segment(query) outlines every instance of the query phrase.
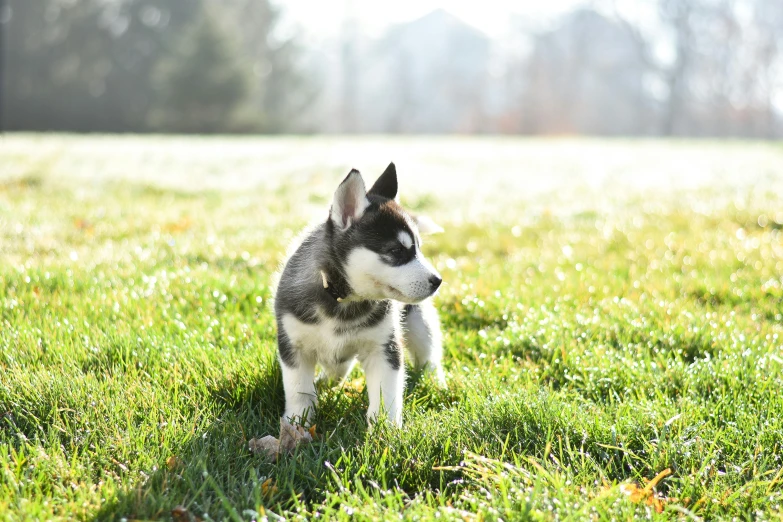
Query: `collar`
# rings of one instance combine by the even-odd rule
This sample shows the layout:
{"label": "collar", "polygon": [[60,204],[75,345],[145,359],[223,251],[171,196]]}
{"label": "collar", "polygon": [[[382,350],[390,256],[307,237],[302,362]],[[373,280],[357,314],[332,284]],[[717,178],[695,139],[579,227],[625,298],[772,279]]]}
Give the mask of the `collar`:
{"label": "collar", "polygon": [[335,284],[330,284],[327,275],[325,271],[321,270],[320,272],[324,289],[335,301],[340,302],[344,301],[347,297],[347,292],[338,288]]}

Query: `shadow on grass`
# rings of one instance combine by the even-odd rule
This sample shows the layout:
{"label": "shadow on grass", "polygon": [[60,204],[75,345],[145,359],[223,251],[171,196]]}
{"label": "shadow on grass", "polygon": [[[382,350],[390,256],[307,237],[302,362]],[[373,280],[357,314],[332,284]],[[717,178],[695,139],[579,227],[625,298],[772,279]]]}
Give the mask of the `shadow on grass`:
{"label": "shadow on grass", "polygon": [[[394,488],[411,498],[425,491],[439,491],[441,495],[459,495],[466,485],[459,467],[466,451],[506,461],[509,455],[527,455],[547,465],[548,448],[559,447],[554,466],[599,466],[607,479],[620,480],[648,476],[661,465],[671,465],[665,455],[634,463],[628,455],[643,455],[650,449],[649,440],[657,436],[647,417],[624,436],[627,453],[606,448],[618,444],[610,430],[612,421],[598,405],[572,405],[558,393],[537,388],[498,391],[496,396],[488,396],[480,390],[469,388],[435,389],[429,375],[410,370],[406,395],[406,427],[401,431],[383,426],[368,433],[365,418],[367,400],[363,377],[351,380],[341,386],[319,389],[319,408],[316,414],[318,440],[273,463],[247,451],[247,439],[278,433],[284,400],[279,364],[271,362],[255,375],[231,373],[209,387],[206,401],[211,401],[214,421],[195,434],[158,464],[159,468],[109,499],[92,520],[141,519],[169,519],[173,508],[182,504],[194,518],[208,512],[212,519],[251,519],[263,510],[268,514],[312,508],[343,488]],[[585,416],[582,407],[590,407],[592,414]]]}
{"label": "shadow on grass", "polygon": [[[363,388],[351,384],[319,391],[320,408],[316,413],[318,440],[273,464],[247,451],[247,438],[277,433],[284,400],[279,366],[271,363],[268,370],[241,384],[230,375],[210,389],[210,397],[220,409],[213,423],[175,451],[174,459],[160,464],[160,469],[114,497],[91,519],[169,519],[173,507],[183,505],[194,518],[208,512],[212,519],[251,519],[263,509],[267,514],[310,509],[338,491],[360,491],[379,487],[397,489],[410,499],[426,491],[438,491],[441,495],[458,496],[467,485],[459,468],[466,451],[506,461],[512,455],[530,456],[546,466],[573,467],[578,476],[598,468],[610,481],[651,476],[656,468],[673,465],[668,455],[648,455],[642,463],[629,455],[646,455],[652,437],[659,437],[646,416],[624,434],[623,452],[607,448],[619,445],[610,429],[613,420],[597,406],[569,404],[560,394],[535,388],[510,390],[489,398],[476,389],[432,391],[427,375],[411,371],[407,392],[406,427],[401,432],[382,424],[368,433],[365,422],[366,394]],[[584,406],[591,409],[591,415],[585,415]],[[549,447],[557,459],[549,457]]]}
{"label": "shadow on grass", "polygon": [[186,506],[195,516],[207,513],[228,516],[230,511],[225,491],[241,491],[248,502],[253,497],[261,476],[273,474],[276,466],[248,453],[246,440],[255,434],[274,433],[282,408],[282,387],[279,366],[270,363],[265,371],[257,375],[251,380],[238,384],[235,375],[230,375],[210,388],[208,401],[212,402],[218,413],[210,426],[193,434],[189,441],[173,451],[171,456],[148,476],[141,479],[133,487],[120,492],[106,503],[94,516],[93,520],[142,519],[169,519],[173,508],[178,505]]}
{"label": "shadow on grass", "polygon": [[170,519],[173,508],[180,505],[186,508],[194,520],[207,512],[212,519],[248,519],[263,506],[266,511],[279,512],[323,500],[330,470],[324,463],[338,460],[345,449],[363,442],[366,429],[366,394],[338,387],[319,390],[319,408],[316,412],[317,440],[312,444],[298,447],[294,454],[273,462],[249,452],[247,443],[250,438],[279,434],[279,419],[283,412],[284,396],[279,363],[270,363],[265,370],[248,381],[247,376],[229,375],[209,389],[209,399],[214,405],[215,419],[207,429],[199,430],[148,476],[144,476],[132,487],[121,491],[104,505],[91,519],[96,520]]}

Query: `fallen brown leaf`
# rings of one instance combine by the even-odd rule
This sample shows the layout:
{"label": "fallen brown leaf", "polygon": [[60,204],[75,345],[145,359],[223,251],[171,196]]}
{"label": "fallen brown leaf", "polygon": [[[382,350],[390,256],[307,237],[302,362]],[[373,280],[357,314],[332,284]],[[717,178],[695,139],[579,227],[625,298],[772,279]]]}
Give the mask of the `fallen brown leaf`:
{"label": "fallen brown leaf", "polygon": [[308,443],[313,441],[313,439],[309,432],[299,425],[293,425],[284,419],[281,419],[280,426],[280,452],[292,453],[296,446],[302,443]]}
{"label": "fallen brown leaf", "polygon": [[666,469],[657,474],[655,477],[646,484],[645,489],[646,491],[650,491],[664,478],[672,473],[671,468],[666,468]]}
{"label": "fallen brown leaf", "polygon": [[167,457],[166,464],[167,468],[169,471],[173,471],[179,467],[180,467],[182,463],[181,462],[177,457],[172,455],[168,459]]}
{"label": "fallen brown leaf", "polygon": [[259,439],[253,438],[248,443],[248,447],[252,453],[262,453],[273,460],[277,459],[279,452],[279,442],[277,438],[271,435],[268,435]]}
{"label": "fallen brown leaf", "polygon": [[647,500],[646,503],[654,508],[655,512],[659,514],[663,512],[665,503],[669,501],[669,499],[659,497],[655,495],[651,495]]}
{"label": "fallen brown leaf", "polygon": [[166,232],[173,233],[183,232],[191,228],[192,224],[192,220],[188,217],[184,217],[178,221],[169,223],[163,226]]}
{"label": "fallen brown leaf", "polygon": [[633,483],[621,484],[619,488],[621,492],[627,496],[631,502],[636,503],[644,502],[653,508],[658,513],[662,513],[666,504],[677,500],[676,498],[669,498],[657,495],[653,489],[662,479],[671,474],[671,469],[667,468],[658,474],[652,479],[642,488]]}
{"label": "fallen brown leaf", "polygon": [[262,495],[272,494],[276,493],[278,490],[277,486],[272,483],[272,478],[269,478],[261,484]]}
{"label": "fallen brown leaf", "polygon": [[187,508],[181,505],[177,505],[172,509],[171,514],[173,522],[191,522],[191,515]]}
{"label": "fallen brown leaf", "polygon": [[77,219],[73,222],[76,228],[90,236],[94,235],[94,228],[93,224],[88,221],[84,219]]}
{"label": "fallen brown leaf", "polygon": [[281,453],[291,454],[298,445],[312,442],[314,440],[315,426],[312,426],[309,430],[299,425],[293,425],[286,420],[281,418],[280,423],[280,440],[271,435],[259,439],[253,438],[248,443],[248,447],[252,453],[262,453],[276,461]]}

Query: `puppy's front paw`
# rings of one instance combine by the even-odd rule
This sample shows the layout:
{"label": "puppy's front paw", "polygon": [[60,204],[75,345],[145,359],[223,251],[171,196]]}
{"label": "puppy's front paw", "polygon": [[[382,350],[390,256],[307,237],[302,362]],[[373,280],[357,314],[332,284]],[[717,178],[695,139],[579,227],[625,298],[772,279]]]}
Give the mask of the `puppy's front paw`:
{"label": "puppy's front paw", "polygon": [[425,374],[431,374],[436,384],[440,388],[446,388],[447,384],[445,374],[443,369],[440,364],[435,365],[430,363],[425,366]]}
{"label": "puppy's front paw", "polygon": [[396,413],[386,412],[380,412],[370,413],[368,410],[367,419],[368,425],[371,430],[378,422],[383,422],[384,417],[391,424],[398,428],[402,428],[402,412],[400,411]]}
{"label": "puppy's front paw", "polygon": [[311,425],[315,417],[314,405],[309,406],[301,409],[293,409],[289,410],[287,408],[282,419],[294,425],[298,425],[307,427]]}

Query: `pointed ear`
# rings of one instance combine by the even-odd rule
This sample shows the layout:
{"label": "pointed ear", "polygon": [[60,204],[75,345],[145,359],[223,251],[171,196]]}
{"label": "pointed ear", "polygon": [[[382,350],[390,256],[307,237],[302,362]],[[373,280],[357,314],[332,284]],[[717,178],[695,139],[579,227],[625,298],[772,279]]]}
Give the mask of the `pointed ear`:
{"label": "pointed ear", "polygon": [[330,218],[340,230],[346,230],[361,217],[369,204],[366,195],[365,186],[362,177],[358,170],[353,169],[338,187],[335,192],[333,201],[330,212]]}
{"label": "pointed ear", "polygon": [[413,216],[413,219],[416,224],[420,234],[425,235],[440,233],[444,231],[444,229],[430,218],[427,216],[419,215],[417,216]]}
{"label": "pointed ear", "polygon": [[395,164],[392,162],[387,167],[369,191],[369,193],[391,199],[396,199],[398,190],[396,170]]}

